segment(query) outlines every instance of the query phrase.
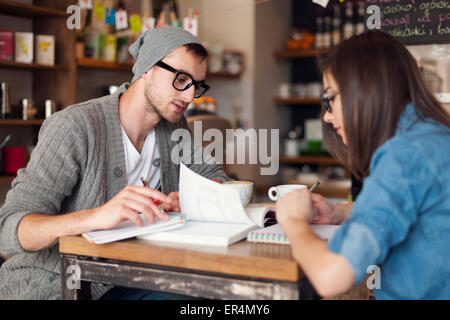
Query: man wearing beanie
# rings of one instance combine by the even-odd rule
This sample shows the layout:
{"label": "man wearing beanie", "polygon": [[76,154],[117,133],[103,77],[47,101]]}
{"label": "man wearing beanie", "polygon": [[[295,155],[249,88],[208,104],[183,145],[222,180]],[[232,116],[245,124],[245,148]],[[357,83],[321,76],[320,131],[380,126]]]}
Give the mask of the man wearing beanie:
{"label": "man wearing beanie", "polygon": [[[130,53],[137,59],[133,68],[134,76],[131,83],[124,83],[114,94],[71,106],[55,114],[45,121],[40,131],[37,145],[26,168],[19,171],[0,211],[0,252],[9,258],[0,268],[0,299],[61,299],[61,267],[57,241],[60,236],[75,235],[94,230],[113,228],[122,220],[130,220],[139,225],[143,222],[137,213],[142,212],[151,222],[156,218],[167,219],[167,215],[159,210],[151,198],[161,201],[164,210],[179,211],[178,194],[179,164],[171,160],[171,151],[180,142],[171,140],[171,133],[178,128],[187,128],[187,122],[183,114],[190,102],[204,93],[208,88],[205,81],[207,66],[207,53],[197,38],[181,28],[165,27],[148,31],[129,47]],[[91,284],[91,295],[93,299],[106,298],[158,298],[155,293],[107,287],[99,284]],[[190,168],[205,177],[219,182],[229,180],[220,166],[205,159],[204,164],[189,164]],[[145,178],[150,188],[143,187],[139,177]],[[191,148],[192,155],[202,150],[196,146]]]}

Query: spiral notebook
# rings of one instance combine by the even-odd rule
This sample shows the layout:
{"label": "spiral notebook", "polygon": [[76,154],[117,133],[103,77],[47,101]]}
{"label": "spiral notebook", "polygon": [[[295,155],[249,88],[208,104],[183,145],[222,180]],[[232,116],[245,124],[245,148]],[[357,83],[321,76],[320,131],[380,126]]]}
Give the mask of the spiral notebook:
{"label": "spiral notebook", "polygon": [[[284,231],[279,224],[275,224],[268,227],[256,230],[250,232],[247,237],[247,241],[252,242],[268,243],[283,244],[288,245],[290,244],[289,240],[285,234]],[[334,234],[340,227],[339,225],[311,225],[312,229],[318,236],[327,241],[332,238]]]}

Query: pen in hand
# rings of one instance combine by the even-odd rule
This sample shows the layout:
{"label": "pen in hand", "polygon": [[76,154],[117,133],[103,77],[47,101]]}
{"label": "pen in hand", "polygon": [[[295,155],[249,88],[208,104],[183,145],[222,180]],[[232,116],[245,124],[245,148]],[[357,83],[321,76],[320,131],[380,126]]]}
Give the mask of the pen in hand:
{"label": "pen in hand", "polygon": [[[152,200],[158,207],[161,211],[165,212],[161,206],[160,205],[160,201],[157,199],[152,199]],[[143,177],[140,178],[144,186],[145,187],[149,187],[147,183]]]}
{"label": "pen in hand", "polygon": [[311,193],[315,191],[315,190],[320,184],[320,180],[318,180],[309,190]]}

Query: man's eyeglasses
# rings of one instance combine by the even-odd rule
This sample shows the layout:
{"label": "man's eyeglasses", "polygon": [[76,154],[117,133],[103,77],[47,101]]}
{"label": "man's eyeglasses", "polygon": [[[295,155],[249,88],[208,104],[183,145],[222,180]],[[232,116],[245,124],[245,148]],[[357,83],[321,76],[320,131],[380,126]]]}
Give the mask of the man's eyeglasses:
{"label": "man's eyeglasses", "polygon": [[324,93],[321,98],[322,105],[325,111],[331,113],[332,113],[332,108],[330,102],[332,102],[339,93],[338,91],[331,91]]}
{"label": "man's eyeglasses", "polygon": [[203,81],[195,81],[192,76],[184,72],[177,70],[174,68],[159,60],[155,65],[160,67],[171,72],[175,73],[175,77],[172,84],[175,89],[179,91],[184,91],[189,89],[193,84],[195,88],[195,92],[194,97],[197,98],[201,97],[210,87]]}

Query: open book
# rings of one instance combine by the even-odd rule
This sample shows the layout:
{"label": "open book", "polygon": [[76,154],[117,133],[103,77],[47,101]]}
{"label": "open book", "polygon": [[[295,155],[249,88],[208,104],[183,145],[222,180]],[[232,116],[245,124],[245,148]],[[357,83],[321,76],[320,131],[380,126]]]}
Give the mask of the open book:
{"label": "open book", "polygon": [[186,224],[180,229],[143,235],[138,238],[154,241],[163,241],[218,246],[226,246],[246,238],[251,230],[258,229],[273,223],[275,217],[273,208],[267,207],[250,205],[244,208],[241,203],[238,191],[226,185],[219,184],[195,173],[181,163],[180,168],[180,188],[179,195],[181,212],[187,219]]}
{"label": "open book", "polygon": [[155,217],[156,222],[151,225],[142,213],[140,216],[143,221],[143,226],[138,226],[133,222],[129,220],[122,222],[116,227],[112,229],[95,231],[83,233],[82,236],[89,241],[98,244],[102,244],[125,239],[155,232],[159,232],[165,230],[170,230],[181,227],[185,224],[185,217],[176,213],[169,213],[168,215],[170,219],[167,221],[163,221]]}

